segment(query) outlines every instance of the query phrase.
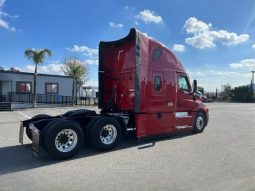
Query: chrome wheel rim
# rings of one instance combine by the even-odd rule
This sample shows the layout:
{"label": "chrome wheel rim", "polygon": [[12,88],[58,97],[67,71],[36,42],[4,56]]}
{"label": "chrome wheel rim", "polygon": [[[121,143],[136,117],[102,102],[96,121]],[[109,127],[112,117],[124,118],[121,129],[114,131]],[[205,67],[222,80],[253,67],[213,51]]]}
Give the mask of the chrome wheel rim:
{"label": "chrome wheel rim", "polygon": [[117,134],[117,130],[115,126],[110,124],[108,124],[104,126],[101,130],[100,135],[100,139],[102,143],[107,145],[111,144],[116,140]]}
{"label": "chrome wheel rim", "polygon": [[74,149],[77,144],[78,140],[78,138],[77,134],[74,130],[70,129],[65,129],[61,131],[57,134],[57,135],[55,139],[55,147],[56,147],[58,151],[63,152],[68,152]]}
{"label": "chrome wheel rim", "polygon": [[204,120],[202,116],[198,116],[196,121],[196,125],[197,129],[201,130],[203,128],[204,124]]}

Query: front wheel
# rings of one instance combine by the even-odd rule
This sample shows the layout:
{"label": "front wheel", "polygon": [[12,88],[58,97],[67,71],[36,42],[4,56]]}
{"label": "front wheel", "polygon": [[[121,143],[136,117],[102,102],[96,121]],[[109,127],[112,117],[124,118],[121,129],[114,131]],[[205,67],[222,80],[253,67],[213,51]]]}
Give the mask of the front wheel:
{"label": "front wheel", "polygon": [[105,117],[97,120],[92,127],[90,137],[91,142],[94,147],[101,150],[108,150],[112,149],[116,146],[117,146],[122,136],[121,126],[120,125],[115,119],[109,117]]}
{"label": "front wheel", "polygon": [[193,127],[193,131],[196,133],[202,133],[206,125],[206,121],[205,116],[203,113],[199,112],[198,114],[197,112],[194,122]]}
{"label": "front wheel", "polygon": [[55,158],[60,159],[65,159],[73,156],[79,152],[83,144],[84,140],[84,135],[82,130],[80,126],[74,122],[63,120],[60,121],[53,124],[46,132],[44,136],[44,140],[43,145],[45,149],[49,154]]}

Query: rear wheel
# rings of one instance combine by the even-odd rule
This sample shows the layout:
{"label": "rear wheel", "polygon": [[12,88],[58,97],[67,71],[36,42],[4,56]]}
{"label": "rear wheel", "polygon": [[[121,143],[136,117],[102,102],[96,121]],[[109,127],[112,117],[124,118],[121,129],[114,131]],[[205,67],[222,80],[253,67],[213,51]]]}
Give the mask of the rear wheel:
{"label": "rear wheel", "polygon": [[73,156],[79,152],[83,144],[84,140],[84,135],[82,130],[80,126],[77,124],[73,122],[64,120],[62,120],[58,122],[53,124],[46,132],[44,136],[43,146],[48,153],[55,158],[60,159],[65,159]]}
{"label": "rear wheel", "polygon": [[[32,140],[32,131],[31,130],[27,125],[26,130],[26,134],[29,139]],[[44,114],[41,114],[37,115],[31,118],[34,119],[38,119],[46,117],[51,117],[48,115]]]}
{"label": "rear wheel", "polygon": [[94,124],[93,124],[90,135],[91,142],[94,147],[101,150],[108,150],[112,149],[117,146],[122,136],[121,126],[120,125],[115,119],[109,117],[106,117],[98,119]]}
{"label": "rear wheel", "polygon": [[193,127],[193,131],[196,133],[202,133],[204,129],[206,124],[205,115],[203,113],[199,112],[198,114],[197,112],[194,122]]}

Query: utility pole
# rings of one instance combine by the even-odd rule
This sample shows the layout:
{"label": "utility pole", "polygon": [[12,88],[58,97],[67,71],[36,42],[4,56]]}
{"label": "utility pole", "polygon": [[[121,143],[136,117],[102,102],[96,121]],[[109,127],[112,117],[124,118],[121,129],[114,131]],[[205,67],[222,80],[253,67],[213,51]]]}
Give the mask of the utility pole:
{"label": "utility pole", "polygon": [[255,71],[251,71],[252,73],[252,89],[254,93],[254,86],[255,88],[254,83],[254,75]]}

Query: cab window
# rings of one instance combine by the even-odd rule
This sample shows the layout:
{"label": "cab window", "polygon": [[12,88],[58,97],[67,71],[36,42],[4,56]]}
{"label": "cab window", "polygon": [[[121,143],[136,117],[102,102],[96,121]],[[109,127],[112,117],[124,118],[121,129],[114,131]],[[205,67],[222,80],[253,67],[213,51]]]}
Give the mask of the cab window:
{"label": "cab window", "polygon": [[154,87],[155,91],[160,91],[161,87],[162,87],[161,82],[161,77],[159,76],[155,76],[154,79]]}
{"label": "cab window", "polygon": [[183,91],[189,92],[189,84],[188,80],[186,76],[180,76],[179,75],[178,80],[179,89]]}

